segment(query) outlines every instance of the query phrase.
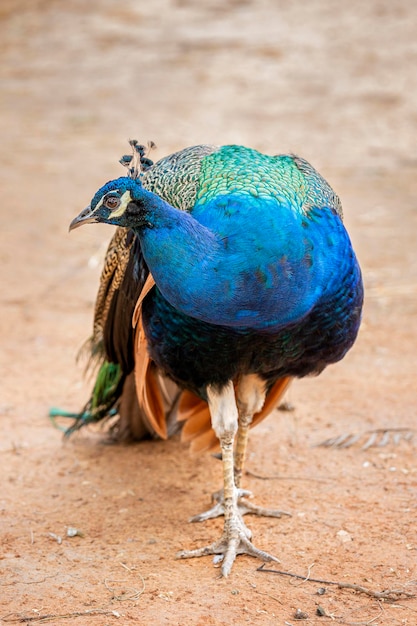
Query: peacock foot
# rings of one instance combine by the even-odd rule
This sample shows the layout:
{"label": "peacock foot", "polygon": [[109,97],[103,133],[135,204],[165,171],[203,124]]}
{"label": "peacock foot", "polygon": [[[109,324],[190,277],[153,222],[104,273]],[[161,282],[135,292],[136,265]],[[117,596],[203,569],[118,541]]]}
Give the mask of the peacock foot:
{"label": "peacock foot", "polygon": [[215,555],[214,561],[216,564],[221,562],[221,572],[222,576],[227,577],[231,570],[237,555],[244,554],[258,558],[265,562],[274,561],[279,562],[277,558],[264,551],[257,548],[253,545],[250,539],[251,533],[244,523],[239,510],[236,505],[229,519],[225,519],[224,531],[220,540],[204,547],[192,550],[185,550],[181,551],[177,554],[177,558],[185,559],[210,555]]}
{"label": "peacock foot", "polygon": [[[246,499],[252,497],[252,492],[242,489],[237,489],[237,504],[240,515],[252,514],[260,516],[272,517],[279,518],[283,516],[291,516],[291,513],[285,511],[274,509],[265,508],[257,505]],[[212,507],[203,513],[195,515],[188,520],[191,522],[199,522],[218,517],[224,515],[224,499],[223,490],[220,490],[212,494],[212,500],[214,503]]]}

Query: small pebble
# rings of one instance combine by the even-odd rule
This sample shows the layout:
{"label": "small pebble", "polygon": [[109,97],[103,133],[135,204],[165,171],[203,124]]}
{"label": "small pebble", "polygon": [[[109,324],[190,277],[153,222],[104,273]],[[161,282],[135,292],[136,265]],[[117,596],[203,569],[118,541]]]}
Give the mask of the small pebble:
{"label": "small pebble", "polygon": [[336,535],[338,539],[341,543],[348,543],[352,541],[353,539],[351,534],[344,530],[339,530],[336,534]]}
{"label": "small pebble", "polygon": [[83,537],[83,533],[77,529],[73,527],[68,527],[67,530],[67,537],[71,537],[70,538],[77,536]]}

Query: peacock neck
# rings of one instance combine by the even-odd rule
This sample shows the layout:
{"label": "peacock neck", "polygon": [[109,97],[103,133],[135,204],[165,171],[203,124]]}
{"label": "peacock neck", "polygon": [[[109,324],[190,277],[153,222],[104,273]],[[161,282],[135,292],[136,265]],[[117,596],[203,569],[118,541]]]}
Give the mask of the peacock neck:
{"label": "peacock neck", "polygon": [[141,241],[144,257],[155,278],[159,277],[161,284],[166,283],[166,276],[172,281],[174,276],[181,276],[183,280],[191,270],[215,254],[219,246],[217,238],[214,232],[194,219],[189,213],[175,208],[155,194],[144,190],[146,195],[143,202],[142,217],[137,226],[133,228],[137,233]]}

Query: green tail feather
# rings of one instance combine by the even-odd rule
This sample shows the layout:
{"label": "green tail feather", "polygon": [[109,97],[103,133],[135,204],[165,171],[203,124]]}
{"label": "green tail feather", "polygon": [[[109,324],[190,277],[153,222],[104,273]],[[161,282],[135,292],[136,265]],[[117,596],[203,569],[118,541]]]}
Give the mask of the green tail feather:
{"label": "green tail feather", "polygon": [[105,361],[101,366],[99,370],[93,390],[91,401],[91,409],[93,412],[99,409],[103,405],[107,405],[109,401],[114,399],[114,395],[119,386],[122,375],[121,369],[119,365]]}
{"label": "green tail feather", "polygon": [[119,365],[106,361],[100,366],[90,399],[84,408],[80,413],[74,413],[52,407],[49,412],[49,416],[56,427],[56,417],[73,418],[75,421],[70,427],[64,430],[65,435],[69,436],[74,432],[87,424],[99,421],[114,415],[118,412],[114,407],[121,393],[124,380],[124,376]]}

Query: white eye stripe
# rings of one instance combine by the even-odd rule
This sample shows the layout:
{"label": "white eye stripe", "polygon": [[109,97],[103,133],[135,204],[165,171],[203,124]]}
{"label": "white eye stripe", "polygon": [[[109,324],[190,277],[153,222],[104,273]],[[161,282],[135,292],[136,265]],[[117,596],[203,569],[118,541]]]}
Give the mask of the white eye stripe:
{"label": "white eye stripe", "polygon": [[103,196],[97,204],[94,210],[95,213],[103,204],[104,198]]}

